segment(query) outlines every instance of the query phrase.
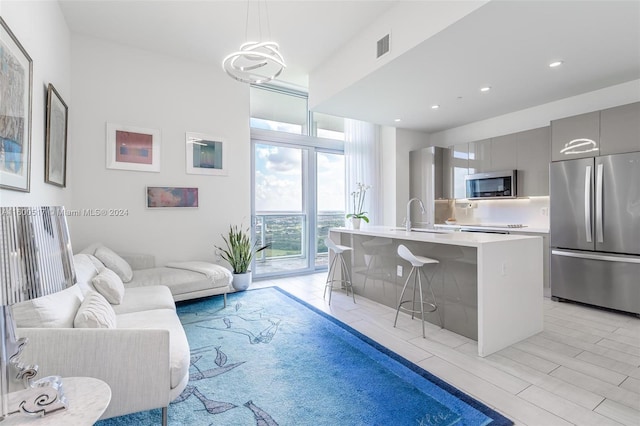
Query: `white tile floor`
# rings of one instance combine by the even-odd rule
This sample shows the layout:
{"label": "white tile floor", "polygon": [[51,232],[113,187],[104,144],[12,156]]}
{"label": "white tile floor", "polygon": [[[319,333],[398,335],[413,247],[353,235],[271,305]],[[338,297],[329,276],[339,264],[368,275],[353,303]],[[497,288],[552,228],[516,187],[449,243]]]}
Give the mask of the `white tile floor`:
{"label": "white tile floor", "polygon": [[393,328],[395,310],[372,301],[356,296],[356,304],[341,291],[334,291],[331,307],[323,298],[325,273],[287,278],[254,282],[253,287],[278,286],[340,320],[505,415],[519,425],[640,425],[640,319],[634,317],[567,303],[560,303],[545,299],[544,332],[485,358],[478,357],[476,342],[428,323],[426,340],[422,338],[420,322],[402,314],[398,321],[398,328]]}

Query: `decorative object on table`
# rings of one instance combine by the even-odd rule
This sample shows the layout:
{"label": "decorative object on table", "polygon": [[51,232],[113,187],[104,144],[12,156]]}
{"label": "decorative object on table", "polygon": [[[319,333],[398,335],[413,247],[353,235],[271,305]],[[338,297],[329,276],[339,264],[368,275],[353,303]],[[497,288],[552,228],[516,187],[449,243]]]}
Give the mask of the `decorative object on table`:
{"label": "decorative object on table", "polygon": [[223,147],[223,141],[219,138],[208,136],[200,133],[186,132],[186,173],[191,174],[199,174],[225,176],[228,174],[226,166],[226,156]]}
{"label": "decorative object on table", "polygon": [[346,219],[351,219],[353,229],[359,229],[360,227],[361,220],[366,221],[364,222],[369,223],[369,218],[367,217],[367,213],[364,209],[364,204],[366,193],[371,187],[362,183],[357,183],[357,190],[351,193],[352,200],[353,204],[353,212],[346,215]]}
{"label": "decorative object on table", "polygon": [[115,169],[150,172],[160,172],[160,152],[161,134],[160,130],[106,123],[106,167],[109,169]]}
{"label": "decorative object on table", "polygon": [[250,268],[252,260],[255,254],[271,246],[270,244],[259,246],[258,241],[251,242],[249,227],[244,230],[240,227],[236,225],[230,225],[229,231],[227,237],[221,235],[227,247],[215,246],[222,258],[229,263],[233,270],[233,278],[232,285],[236,290],[241,291],[245,290],[250,286],[252,279]]}
{"label": "decorative object on table", "polygon": [[197,208],[199,205],[198,192],[198,188],[192,187],[154,187],[148,186],[146,190],[147,208]]}
{"label": "decorative object on table", "polygon": [[33,69],[32,60],[4,20],[0,16],[0,60],[2,64],[2,72],[0,72],[0,92],[2,96],[0,100],[0,188],[29,192],[30,188],[31,129],[32,105],[32,81]]}
{"label": "decorative object on table", "polygon": [[[279,45],[272,41],[263,41],[262,34],[270,38],[270,30],[266,0],[254,2],[247,0],[247,7],[245,33],[245,41],[238,50],[226,56],[222,62],[222,66],[226,73],[234,79],[244,83],[257,84],[265,83],[279,76],[286,67],[285,61],[279,50]],[[257,26],[258,41],[249,41],[250,13],[250,5],[256,3],[258,10],[254,17],[258,22]],[[262,24],[263,6],[266,25],[264,29]]]}
{"label": "decorative object on table", "polygon": [[68,115],[68,107],[52,84],[48,84],[48,89],[46,137],[45,150],[45,182],[62,187],[66,187],[66,166]]}
{"label": "decorative object on table", "polygon": [[64,207],[3,207],[0,211],[0,274],[3,278],[0,294],[0,361],[1,365],[0,378],[0,390],[4,396],[9,393],[10,381],[15,381],[13,387],[21,385],[29,391],[17,407],[7,407],[3,397],[1,418],[15,411],[42,416],[65,408],[66,402],[59,377],[53,376],[32,382],[38,371],[37,365],[23,365],[18,358],[27,342],[24,338],[16,339],[15,324],[10,305],[61,291],[75,283],[76,279]]}
{"label": "decorative object on table", "polygon": [[[283,425],[480,425],[505,426],[513,423],[497,412],[322,311],[274,286],[230,294],[228,307],[223,310],[220,298],[208,298],[180,304],[177,311],[185,330],[191,351],[190,379],[186,389],[170,404],[168,424]],[[100,421],[95,426],[150,425],[159,423],[159,410],[152,410]]]}

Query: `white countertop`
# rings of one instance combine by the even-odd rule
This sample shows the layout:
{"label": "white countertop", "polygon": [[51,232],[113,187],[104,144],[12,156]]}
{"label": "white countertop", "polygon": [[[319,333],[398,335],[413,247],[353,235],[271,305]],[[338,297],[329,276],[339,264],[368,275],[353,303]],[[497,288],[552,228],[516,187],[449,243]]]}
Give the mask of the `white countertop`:
{"label": "white countertop", "polygon": [[343,227],[337,228],[331,228],[331,231],[345,233],[391,238],[414,241],[472,247],[479,247],[484,245],[506,241],[511,241],[524,239],[541,238],[533,236],[498,234],[457,232],[442,230],[425,230],[432,232],[418,231],[414,231],[408,232],[400,228],[388,226],[366,226],[358,230]]}
{"label": "white countertop", "polygon": [[433,226],[437,229],[452,230],[456,231],[462,228],[483,230],[492,231],[506,231],[513,232],[524,233],[549,234],[549,228],[531,227],[527,226],[523,227],[509,227],[489,224],[485,225],[471,224],[459,224],[447,225],[449,224],[437,224]]}

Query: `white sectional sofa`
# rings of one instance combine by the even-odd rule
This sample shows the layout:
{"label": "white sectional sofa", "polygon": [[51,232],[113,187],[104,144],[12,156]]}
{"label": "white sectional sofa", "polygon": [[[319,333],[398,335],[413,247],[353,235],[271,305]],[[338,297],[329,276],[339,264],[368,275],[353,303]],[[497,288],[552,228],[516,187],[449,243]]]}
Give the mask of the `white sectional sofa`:
{"label": "white sectional sofa", "polygon": [[[123,279],[127,287],[139,287],[153,285],[164,285],[169,288],[175,301],[180,301],[203,297],[223,294],[226,302],[226,295],[231,289],[230,285],[233,279],[231,272],[225,268],[211,263],[194,261],[186,262],[173,262],[161,267],[156,267],[154,256],[143,254],[128,254],[118,253],[119,257],[125,260],[132,269],[132,275],[130,280]],[[99,243],[95,243],[82,250],[81,254],[97,255],[103,263],[109,257],[103,255],[105,251],[105,246]],[[116,264],[106,265],[118,268]]]}
{"label": "white sectional sofa", "polygon": [[74,256],[77,284],[61,292],[12,305],[18,337],[26,337],[30,340],[21,357],[22,362],[38,364],[40,368],[38,376],[59,375],[63,377],[84,376],[99,378],[111,386],[112,396],[111,402],[102,419],[157,408],[163,408],[163,424],[166,423],[166,408],[186,387],[189,377],[190,351],[186,336],[177,315],[174,299],[181,299],[186,295],[203,294],[195,284],[184,291],[178,286],[153,285],[172,283],[176,278],[171,274],[181,269],[165,268],[151,272],[137,271],[133,275],[142,273],[137,282],[132,279],[127,286],[120,281],[114,286],[105,288],[101,284],[100,277],[113,276],[114,272],[94,256],[85,252]]}

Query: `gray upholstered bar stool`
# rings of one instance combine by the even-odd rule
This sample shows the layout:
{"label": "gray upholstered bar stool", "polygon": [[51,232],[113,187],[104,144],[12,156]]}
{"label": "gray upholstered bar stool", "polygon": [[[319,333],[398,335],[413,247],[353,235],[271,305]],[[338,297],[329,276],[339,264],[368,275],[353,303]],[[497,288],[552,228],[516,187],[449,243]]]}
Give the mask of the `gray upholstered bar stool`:
{"label": "gray upholstered bar stool", "polygon": [[[396,328],[399,313],[401,309],[412,314],[412,320],[417,312],[421,314],[423,339],[425,336],[425,312],[429,313],[438,310],[438,306],[436,300],[431,284],[433,275],[429,278],[423,269],[425,265],[432,264],[439,264],[438,260],[415,255],[404,245],[399,245],[397,251],[398,255],[405,260],[412,264],[412,268],[402,290],[397,308],[394,324]],[[427,282],[428,290],[430,291],[433,302],[431,303],[424,300],[421,273],[424,275]],[[413,287],[413,298],[405,300],[404,296],[412,275],[414,276]],[[402,305],[407,303],[411,303],[411,309]],[[440,314],[440,326],[443,327],[442,318]],[[429,309],[425,311],[425,305],[429,306]],[[417,304],[419,304],[419,309],[415,309]],[[415,299],[418,292],[419,299]]]}
{"label": "gray upholstered bar stool", "polygon": [[[352,248],[347,246],[337,245],[330,238],[325,238],[324,242],[328,249],[336,254],[335,255],[330,263],[328,274],[323,297],[326,298],[327,289],[329,289],[329,306],[331,302],[331,296],[334,282],[339,282],[342,288],[346,289],[345,290],[348,297],[349,289],[351,289],[352,297],[355,304],[355,297],[353,291],[353,287],[350,275],[343,254],[346,251],[352,250]],[[336,271],[336,265],[339,258],[342,268],[340,279],[336,279],[334,278]],[[347,278],[343,279],[342,272]]]}

